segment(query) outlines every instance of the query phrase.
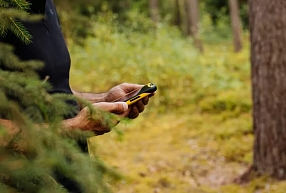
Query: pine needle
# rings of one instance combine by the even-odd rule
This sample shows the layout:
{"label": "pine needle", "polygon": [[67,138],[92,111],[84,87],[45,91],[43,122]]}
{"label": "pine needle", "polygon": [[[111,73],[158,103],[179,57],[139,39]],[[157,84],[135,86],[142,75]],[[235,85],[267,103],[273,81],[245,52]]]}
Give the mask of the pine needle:
{"label": "pine needle", "polygon": [[21,0],[10,0],[11,4],[15,6],[17,8],[21,10],[28,10],[30,5],[30,3],[24,0],[25,1]]}
{"label": "pine needle", "polygon": [[5,37],[7,34],[7,26],[3,25],[4,26],[0,26],[0,37]]}
{"label": "pine needle", "polygon": [[5,1],[1,0],[0,1],[0,7],[6,8],[9,7],[9,3]]}
{"label": "pine needle", "polygon": [[10,26],[10,30],[19,38],[24,42],[22,43],[28,44],[32,42],[31,40],[32,36],[30,34],[23,25],[23,24],[19,22],[14,20],[15,19],[10,18],[10,21],[12,25]]}

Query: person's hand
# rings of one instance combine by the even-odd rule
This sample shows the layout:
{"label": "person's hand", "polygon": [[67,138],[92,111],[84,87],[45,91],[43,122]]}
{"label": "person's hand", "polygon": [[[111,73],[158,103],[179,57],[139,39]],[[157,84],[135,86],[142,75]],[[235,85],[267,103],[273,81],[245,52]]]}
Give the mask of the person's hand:
{"label": "person's hand", "polygon": [[[122,97],[135,90],[137,90],[141,89],[144,85],[133,84],[127,83],[123,83],[114,87],[106,94],[105,101],[108,102],[112,102]],[[144,111],[145,105],[147,105],[150,97],[154,95],[153,93],[152,95],[145,97],[129,107],[130,112],[129,113],[126,117],[133,119],[139,116],[140,113]]]}
{"label": "person's hand", "polygon": [[[102,117],[99,112],[98,114],[97,112],[96,116],[91,116],[91,112],[89,111],[88,107],[85,107],[85,108],[81,110],[77,116],[74,118],[74,128],[79,128],[86,131],[91,131],[99,135],[102,134],[109,132],[111,129],[113,127],[119,123],[119,119],[117,119],[109,120],[109,124],[103,123],[102,118]],[[97,109],[111,113],[115,114],[119,117],[125,117],[130,113],[130,109],[129,109],[127,104],[123,102],[107,103],[109,102],[101,102],[99,103],[94,103],[93,106]]]}

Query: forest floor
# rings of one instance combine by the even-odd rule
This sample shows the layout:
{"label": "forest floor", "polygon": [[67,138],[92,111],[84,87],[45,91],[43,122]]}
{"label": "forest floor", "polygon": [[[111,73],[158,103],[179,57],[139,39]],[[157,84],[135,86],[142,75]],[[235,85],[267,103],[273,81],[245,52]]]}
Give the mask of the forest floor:
{"label": "forest floor", "polygon": [[[237,132],[241,126],[251,122],[251,114],[245,114],[226,120],[222,120],[220,115],[216,115],[202,114],[198,112],[194,112],[190,113],[184,112],[171,113],[162,115],[153,114],[147,110],[144,115],[137,119],[126,125],[120,125],[117,129],[123,131],[123,135],[119,135],[114,131],[110,133],[90,139],[97,145],[97,153],[106,164],[117,171],[122,175],[122,179],[116,182],[111,182],[110,185],[115,193],[242,193],[246,192],[253,193],[285,192],[286,188],[286,182],[277,182],[265,177],[258,178],[244,185],[234,184],[233,180],[241,175],[251,166],[252,154],[253,135],[248,132]],[[231,134],[236,129],[237,136]]]}
{"label": "forest floor", "polygon": [[[121,180],[111,185],[114,192],[121,193],[136,193],[157,192],[168,193],[225,192],[251,192],[257,188],[251,184],[244,186],[232,184],[233,180],[242,174],[248,169],[252,155],[251,151],[253,140],[252,134],[246,132],[241,135],[233,136],[231,130],[236,130],[246,122],[250,122],[251,118],[250,114],[245,114],[223,121],[220,116],[216,115],[203,114],[198,112],[186,113],[188,112],[179,112],[160,115],[147,111],[143,116],[125,125],[120,125],[117,129],[123,131],[123,135],[113,132],[97,137],[91,138],[97,147],[97,153],[105,163],[123,175]],[[230,124],[237,128],[231,129]]]}

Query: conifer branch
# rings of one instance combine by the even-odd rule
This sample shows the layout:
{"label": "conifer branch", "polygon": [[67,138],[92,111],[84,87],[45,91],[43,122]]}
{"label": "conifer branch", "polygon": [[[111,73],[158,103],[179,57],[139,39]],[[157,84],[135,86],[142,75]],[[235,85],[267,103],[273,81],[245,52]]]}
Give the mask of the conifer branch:
{"label": "conifer branch", "polygon": [[18,9],[23,10],[28,10],[30,5],[30,3],[24,0],[25,1],[21,0],[10,0],[11,4],[18,8]]}
{"label": "conifer branch", "polygon": [[1,0],[0,1],[0,7],[6,8],[9,7],[9,3],[5,1]]}
{"label": "conifer branch", "polygon": [[25,0],[0,0],[0,37],[4,37],[7,34],[8,30],[12,31],[23,43],[28,44],[32,42],[31,40],[32,36],[31,35],[20,21],[24,21],[26,20],[30,21],[34,21],[39,19],[39,16],[32,16],[27,13],[28,8],[29,10],[30,3],[29,3]]}
{"label": "conifer branch", "polygon": [[[88,137],[92,136],[92,132],[84,132],[80,130],[71,130],[63,127],[62,121],[65,116],[69,117],[76,112],[76,108],[68,104],[67,101],[74,100],[74,97],[62,94],[56,94],[50,95],[47,91],[51,90],[51,85],[39,79],[38,73],[35,71],[44,65],[36,61],[21,61],[15,54],[11,45],[0,42],[0,119],[6,120],[16,124],[22,132],[13,137],[8,146],[4,147],[0,146],[1,157],[0,178],[0,192],[46,192],[61,193],[66,191],[61,184],[55,183],[51,175],[55,173],[55,169],[59,168],[62,175],[71,179],[87,192],[110,192],[104,180],[105,173],[112,178],[117,175],[111,171],[96,157],[90,158],[88,155],[81,152],[77,144],[78,140],[84,140]],[[23,4],[27,0],[0,0],[0,37],[10,32],[14,34],[26,43],[30,41],[31,36],[21,22],[24,21],[35,21],[39,16],[34,16],[27,13]],[[0,125],[0,135],[7,130],[5,125]],[[98,117],[102,117],[103,121],[107,121],[108,115],[98,114]],[[92,110],[93,116],[98,112],[97,110]],[[15,164],[11,164],[11,160],[15,160]],[[93,104],[89,104],[90,108]]]}
{"label": "conifer branch", "polygon": [[7,34],[7,28],[4,24],[3,26],[0,26],[0,37],[5,37]]}
{"label": "conifer branch", "polygon": [[16,21],[12,18],[10,18],[10,21],[12,25],[10,26],[10,30],[19,38],[24,42],[22,43],[28,44],[32,42],[31,40],[32,36],[30,34],[23,25],[22,23]]}

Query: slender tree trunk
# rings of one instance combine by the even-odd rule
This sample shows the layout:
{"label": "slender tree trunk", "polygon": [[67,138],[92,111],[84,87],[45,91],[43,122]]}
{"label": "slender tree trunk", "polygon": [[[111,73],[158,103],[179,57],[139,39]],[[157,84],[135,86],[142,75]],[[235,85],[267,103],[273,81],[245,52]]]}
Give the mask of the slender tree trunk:
{"label": "slender tree trunk", "polygon": [[191,10],[189,4],[190,4],[189,0],[185,0],[183,1],[184,5],[183,3],[185,9],[186,19],[185,23],[186,27],[185,29],[186,31],[187,36],[191,36],[192,35],[191,28],[191,21],[190,17],[191,19],[190,13],[191,15]]}
{"label": "slender tree trunk", "polygon": [[265,174],[273,176],[279,179],[286,179],[286,13],[286,0],[249,0],[250,10],[250,21],[251,43],[252,84],[253,94],[253,113],[254,131],[255,135],[253,168],[260,174]]}
{"label": "slender tree trunk", "polygon": [[159,9],[159,5],[158,0],[149,0],[149,6],[151,18],[153,21],[154,22],[156,23],[159,22],[160,18]]}
{"label": "slender tree trunk", "polygon": [[188,30],[187,28],[188,35],[190,35],[193,37],[195,46],[202,52],[203,52],[203,48],[201,40],[199,38],[199,7],[198,0],[187,0],[187,4],[186,8],[188,9],[187,13],[188,19],[188,23],[187,21]]}
{"label": "slender tree trunk", "polygon": [[239,14],[239,11],[238,0],[229,0],[229,5],[231,20],[232,29],[233,33],[233,37],[235,52],[239,52],[242,48],[242,39],[241,41],[242,33],[242,26]]}
{"label": "slender tree trunk", "polygon": [[179,0],[174,0],[174,25],[179,26],[177,27],[181,27],[181,23],[182,23],[181,19],[181,15],[180,4]]}

